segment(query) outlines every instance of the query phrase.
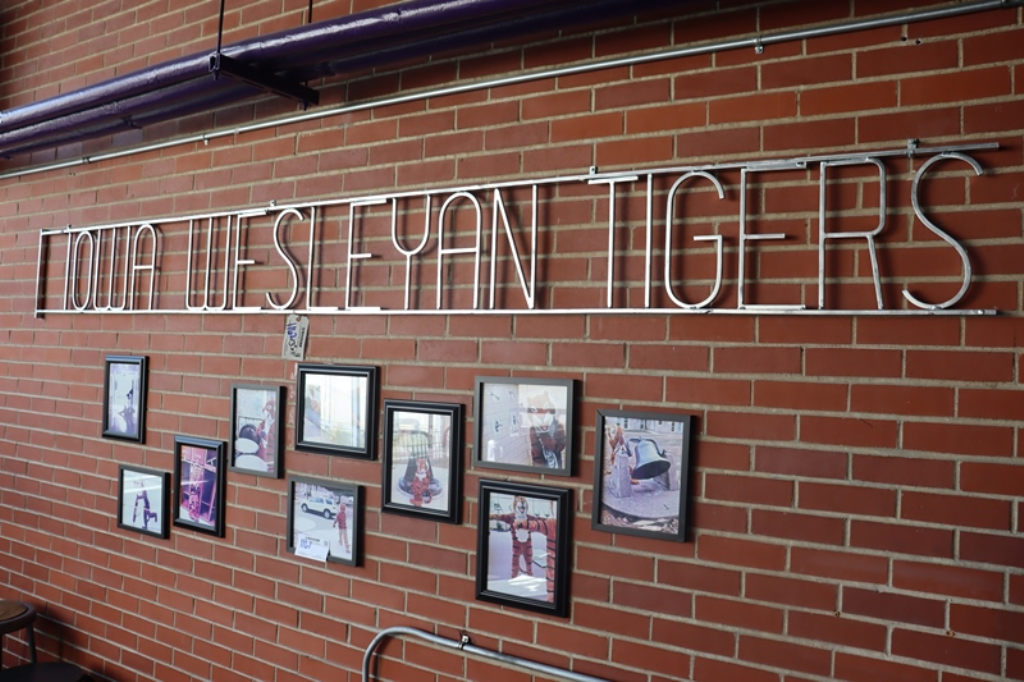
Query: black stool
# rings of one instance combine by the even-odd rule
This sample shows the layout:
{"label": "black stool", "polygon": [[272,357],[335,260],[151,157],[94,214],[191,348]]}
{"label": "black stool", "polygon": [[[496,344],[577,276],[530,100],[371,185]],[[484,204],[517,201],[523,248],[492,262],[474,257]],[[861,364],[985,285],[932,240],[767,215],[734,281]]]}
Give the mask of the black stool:
{"label": "black stool", "polygon": [[34,637],[34,629],[33,625],[36,611],[32,605],[18,601],[2,600],[0,604],[0,639],[4,635],[23,629],[27,630],[27,640],[29,651],[29,659],[32,664],[36,663],[36,651]]}
{"label": "black stool", "polygon": [[69,663],[59,662],[50,662],[46,663],[35,663],[12,667],[6,670],[0,671],[0,682],[79,682],[86,679],[86,673],[79,667]]}
{"label": "black stool", "polygon": [[37,663],[34,635],[34,621],[37,611],[31,604],[3,599],[0,603],[0,638],[6,634],[25,629],[30,663],[13,667],[5,670],[0,670],[0,682],[79,682],[86,679],[86,673],[79,667],[69,663],[59,662]]}

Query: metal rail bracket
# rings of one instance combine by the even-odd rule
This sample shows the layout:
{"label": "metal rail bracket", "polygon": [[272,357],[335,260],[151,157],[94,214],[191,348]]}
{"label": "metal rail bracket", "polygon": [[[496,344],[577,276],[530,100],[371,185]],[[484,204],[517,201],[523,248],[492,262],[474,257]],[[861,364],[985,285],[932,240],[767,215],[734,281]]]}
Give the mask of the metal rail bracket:
{"label": "metal rail bracket", "polygon": [[222,76],[255,87],[264,91],[296,100],[308,105],[319,105],[319,92],[299,83],[292,82],[271,73],[232,58],[219,52],[210,56],[210,71],[216,79]]}
{"label": "metal rail bracket", "polygon": [[[319,104],[319,93],[303,84],[292,82],[273,73],[223,54],[222,49],[224,22],[225,0],[221,0],[216,51],[210,56],[209,69],[216,80],[221,76],[256,88],[260,90],[299,101],[305,106]],[[311,0],[307,15],[308,20],[312,18],[312,0]]]}

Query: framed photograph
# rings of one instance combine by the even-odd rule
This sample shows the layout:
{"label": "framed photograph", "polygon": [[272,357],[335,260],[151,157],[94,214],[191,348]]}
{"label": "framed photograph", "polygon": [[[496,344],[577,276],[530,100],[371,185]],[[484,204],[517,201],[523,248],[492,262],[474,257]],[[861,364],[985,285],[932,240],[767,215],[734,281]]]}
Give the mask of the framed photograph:
{"label": "framed photograph", "polygon": [[169,513],[170,473],[141,468],[122,464],[119,468],[118,509],[118,527],[161,538],[169,538]]}
{"label": "framed photograph", "polygon": [[574,426],[573,417],[575,394],[573,380],[477,377],[474,400],[474,418],[476,426],[476,437],[474,447],[474,467],[536,472],[562,476],[571,476]]}
{"label": "framed photograph", "polygon": [[319,561],[324,561],[354,566],[358,565],[360,553],[360,535],[362,527],[361,504],[361,487],[357,485],[290,474],[288,478],[287,550],[297,555]]}
{"label": "framed photograph", "polygon": [[476,591],[477,599],[565,617],[568,613],[568,575],[572,505],[571,490],[525,484],[480,480]]}
{"label": "framed photograph", "polygon": [[233,385],[232,389],[231,412],[232,435],[229,470],[276,478],[281,476],[281,454],[284,448],[283,430],[280,423],[280,411],[285,402],[285,386]]}
{"label": "framed photograph", "polygon": [[378,371],[377,367],[351,367],[299,364],[297,372],[298,396],[296,418],[296,450],[338,455],[373,460],[376,428]]}
{"label": "framed photograph", "polygon": [[691,415],[675,415],[660,413],[598,410],[596,427],[597,437],[592,528],[607,531],[684,542],[686,526],[686,492],[688,488],[689,452],[693,419]]}
{"label": "framed photograph", "polygon": [[225,535],[225,442],[178,435],[175,439],[175,484],[173,525],[188,528],[220,537]]}
{"label": "framed photograph", "polygon": [[105,362],[104,396],[102,430],[103,437],[132,441],[140,443],[144,442],[147,383],[147,358],[134,356],[107,356]]}
{"label": "framed photograph", "polygon": [[449,523],[458,523],[461,504],[461,477],[463,406],[459,404],[395,401],[384,401],[383,505],[382,511],[430,518]]}

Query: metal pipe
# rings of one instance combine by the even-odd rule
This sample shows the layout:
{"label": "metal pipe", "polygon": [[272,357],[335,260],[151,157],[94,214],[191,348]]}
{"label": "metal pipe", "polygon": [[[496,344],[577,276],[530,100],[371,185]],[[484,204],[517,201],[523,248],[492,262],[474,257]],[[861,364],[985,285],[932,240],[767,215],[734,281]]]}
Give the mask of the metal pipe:
{"label": "metal pipe", "polygon": [[380,98],[277,118],[236,127],[83,157],[75,161],[65,161],[0,173],[0,180],[40,173],[53,169],[85,164],[217,139],[298,123],[415,101],[618,67],[635,65],[688,56],[746,48],[759,49],[765,45],[815,38],[909,23],[954,17],[978,12],[1023,6],[1024,0],[981,0],[977,2],[937,9],[912,12],[892,16],[853,21],[822,27],[773,33],[742,39],[695,45],[639,55],[594,61],[572,66],[547,69]]}
{"label": "metal pipe", "polygon": [[92,139],[101,135],[142,128],[151,124],[209,111],[253,92],[252,88],[229,81],[216,83],[210,79],[199,81],[188,81],[171,86],[160,91],[147,93],[121,101],[112,102],[84,112],[77,112],[52,120],[7,132],[0,132],[0,148],[7,157],[55,146],[55,135],[59,135],[59,145]]}
{"label": "metal pipe", "polygon": [[[488,21],[496,23],[536,10],[567,4],[571,0],[409,0],[400,4],[377,8],[327,21],[285,30],[223,47],[223,54],[240,61],[259,63],[271,71],[278,72],[311,64],[326,55],[355,54],[372,51],[379,41],[398,35],[433,36],[456,32]],[[209,51],[180,58],[45,100],[0,112],[0,131],[10,130],[182,82],[209,75]]]}
{"label": "metal pipe", "polygon": [[[622,0],[598,0],[587,6],[549,7],[516,7],[517,11],[530,10],[523,16],[494,17],[487,12],[472,16],[479,25],[448,8],[434,16],[413,21],[402,14],[402,21],[378,26],[365,20],[365,12],[311,27],[305,26],[261,38],[258,50],[253,40],[221,49],[219,32],[214,60],[254,65],[262,74],[286,73],[284,80],[290,83],[337,75],[346,70],[376,68],[457,48],[503,40],[551,26],[575,25],[594,16],[611,17],[630,9]],[[215,77],[219,71],[210,69],[210,55],[204,53],[167,63],[0,114],[0,153],[9,156],[44,147],[56,147],[84,137],[82,130],[108,130],[126,127],[118,120],[141,121],[143,113],[166,110],[167,104],[188,97],[198,106],[216,107],[222,103],[230,82]],[[232,100],[241,100],[260,92],[260,88],[231,89]],[[462,14],[469,14],[464,5],[471,1],[477,8],[482,0],[461,0]],[[671,0],[648,0],[650,7],[665,5]],[[148,115],[150,123],[175,118],[169,115],[162,119]],[[287,38],[287,42],[272,48],[262,45],[279,43]],[[349,33],[338,35],[343,25]],[[516,0],[519,4],[540,0]]]}
{"label": "metal pipe", "polygon": [[[620,12],[621,0],[589,0],[588,2],[550,9],[524,16],[510,18],[498,24],[488,24],[455,33],[445,33],[432,37],[427,37],[394,45],[374,46],[370,49],[338,55],[327,61],[296,71],[295,75],[300,78],[327,77],[379,68],[381,64],[393,64],[425,56],[433,56],[464,48],[468,45],[479,45],[495,42],[507,42],[510,38],[530,32],[539,26],[543,28],[574,26],[599,18],[605,20]],[[646,11],[669,5],[672,0],[646,0],[644,7]]]}
{"label": "metal pipe", "polygon": [[370,665],[374,651],[384,639],[391,636],[408,635],[419,638],[441,647],[460,651],[523,668],[561,679],[570,680],[574,682],[608,682],[607,680],[531,661],[520,657],[493,651],[472,645],[468,635],[462,635],[461,640],[454,640],[414,628],[402,626],[395,626],[381,630],[368,646],[363,656],[362,678],[363,682],[370,682]]}
{"label": "metal pipe", "polygon": [[[385,317],[418,316],[460,316],[464,315],[505,316],[604,315],[640,315],[703,316],[736,315],[740,316],[839,317],[986,317],[1001,315],[999,309],[874,309],[821,309],[813,308],[791,309],[769,308],[753,310],[749,308],[666,308],[644,307],[615,308],[507,309],[390,309],[374,307],[343,308],[327,307],[310,307],[289,309],[245,309],[244,315],[257,315],[350,316],[355,315]],[[135,309],[131,310],[102,310],[103,315],[194,315],[198,311],[185,309]],[[38,315],[84,314],[82,310],[37,308],[33,311]],[[227,308],[202,310],[203,315],[239,315],[243,311]]]}

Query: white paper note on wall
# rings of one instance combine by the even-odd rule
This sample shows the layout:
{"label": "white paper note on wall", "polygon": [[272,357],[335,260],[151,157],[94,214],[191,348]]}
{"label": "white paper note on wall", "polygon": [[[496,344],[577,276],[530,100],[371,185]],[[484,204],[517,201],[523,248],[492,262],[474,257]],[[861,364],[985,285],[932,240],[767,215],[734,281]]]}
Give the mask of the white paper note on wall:
{"label": "white paper note on wall", "polygon": [[293,360],[300,361],[304,360],[304,356],[308,332],[309,321],[307,317],[295,315],[289,315],[286,321],[282,350],[282,358],[288,360]]}
{"label": "white paper note on wall", "polygon": [[330,543],[299,532],[296,537],[296,555],[312,559],[323,562],[326,562],[330,547]]}

